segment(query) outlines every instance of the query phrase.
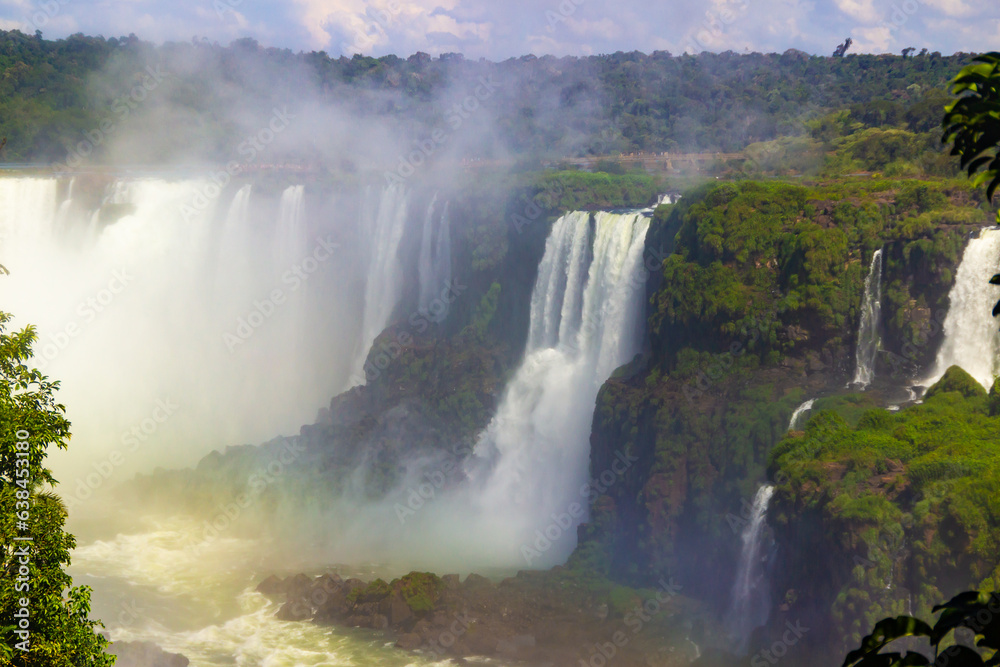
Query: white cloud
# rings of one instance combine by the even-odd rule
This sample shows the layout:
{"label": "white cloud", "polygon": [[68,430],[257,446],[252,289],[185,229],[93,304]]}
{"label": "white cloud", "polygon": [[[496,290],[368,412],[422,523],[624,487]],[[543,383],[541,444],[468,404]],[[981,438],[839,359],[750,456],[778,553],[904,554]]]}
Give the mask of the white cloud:
{"label": "white cloud", "polygon": [[854,34],[856,35],[855,42],[852,46],[853,50],[857,52],[868,52],[881,53],[889,51],[892,43],[892,32],[889,27],[882,26],[880,27],[874,27],[856,28]]}
{"label": "white cloud", "polygon": [[[491,27],[488,22],[456,19],[450,12],[458,7],[459,0],[416,0],[404,3],[399,0],[383,0],[375,2],[360,0],[295,0],[299,10],[299,20],[309,36],[309,47],[315,49],[352,50],[369,53],[382,47],[412,45],[413,50],[421,49],[436,52],[448,49],[448,42],[470,43],[486,42],[490,39]],[[442,44],[436,48],[427,44],[431,34]]]}
{"label": "white cloud", "polygon": [[[583,55],[619,51],[687,50],[782,51],[791,48],[828,55],[847,35],[856,39],[852,52],[899,50],[907,46],[944,52],[995,49],[1000,37],[996,0],[752,0],[672,0],[668,4],[638,0],[354,0],[220,0],[232,8],[218,13],[210,0],[50,0],[60,7],[41,27],[47,38],[59,38],[78,31],[93,35],[122,35],[134,32],[145,40],[189,40],[194,34],[225,43],[240,37],[253,37],[264,45],[303,50],[325,50],[332,54],[351,53],[409,55],[419,50],[435,55],[449,50],[498,60],[525,54]],[[46,0],[0,0],[0,27],[34,30],[24,25]]]}
{"label": "white cloud", "polygon": [[864,23],[873,23],[878,22],[881,18],[880,12],[875,8],[873,0],[835,0],[836,5],[840,11],[857,21]]}
{"label": "white cloud", "polygon": [[[975,9],[962,0],[918,0],[922,3],[934,8],[943,14],[950,17],[971,17],[977,13]],[[989,11],[990,7],[995,13],[997,10],[996,4],[991,2],[988,6],[980,2],[980,9],[984,11]]]}

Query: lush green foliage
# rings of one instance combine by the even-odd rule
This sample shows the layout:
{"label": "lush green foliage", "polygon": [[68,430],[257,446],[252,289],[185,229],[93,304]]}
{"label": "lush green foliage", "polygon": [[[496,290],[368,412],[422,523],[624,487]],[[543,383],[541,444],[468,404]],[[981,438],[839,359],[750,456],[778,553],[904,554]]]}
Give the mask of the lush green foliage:
{"label": "lush green foliage", "polygon": [[160,132],[171,136],[154,138],[155,147],[133,156],[150,162],[187,153],[198,139],[199,157],[228,160],[242,138],[233,121],[218,112],[218,103],[233,103],[239,90],[268,114],[274,105],[293,105],[302,97],[303,83],[310,83],[323,101],[335,101],[363,114],[382,116],[407,129],[447,127],[451,90],[470,95],[483,77],[499,84],[486,102],[496,119],[496,142],[479,136],[475,150],[480,156],[597,154],[606,155],[636,151],[731,151],[784,136],[806,136],[810,120],[846,106],[867,125],[897,123],[911,132],[925,132],[943,86],[969,60],[966,54],[944,57],[935,52],[917,57],[850,55],[845,58],[817,57],[794,51],[778,54],[705,53],[675,57],[665,52],[612,54],[582,58],[524,57],[497,63],[466,61],[458,54],[370,57],[332,58],[324,52],[299,53],[260,46],[252,39],[239,39],[226,48],[199,40],[153,46],[134,38],[90,38],[78,35],[54,42],[12,31],[0,33],[0,65],[6,73],[0,85],[0,116],[10,140],[5,156],[8,160],[63,160],[67,151],[104,120],[131,122],[156,107],[145,103],[120,114],[120,101],[149,67],[164,66],[170,75],[155,97],[180,112],[176,123],[153,111]]}
{"label": "lush green foliage", "polygon": [[537,178],[537,188],[543,193],[552,193],[546,200],[548,209],[562,212],[580,210],[603,210],[628,207],[645,207],[656,199],[657,189],[656,182],[652,177],[644,173],[610,174],[606,172],[561,171],[544,173]]}
{"label": "lush green foliage", "polygon": [[8,142],[3,153],[4,160],[24,160],[33,159],[56,160],[65,158],[66,148],[83,138],[82,133],[97,126],[99,117],[91,101],[85,82],[89,75],[106,65],[113,52],[131,48],[127,41],[123,44],[76,35],[67,39],[53,42],[14,32],[0,32],[0,70],[4,73],[0,80],[0,136],[7,136]]}
{"label": "lush green foliage", "polygon": [[[54,394],[59,385],[27,365],[35,335],[33,328],[8,334],[5,328],[11,316],[0,312],[0,484],[0,610],[2,614],[0,663],[18,666],[41,665],[56,667],[74,667],[112,665],[114,658],[102,652],[108,641],[94,631],[101,623],[89,620],[90,590],[86,587],[71,588],[71,578],[62,568],[70,562],[70,551],[75,545],[74,537],[63,530],[67,512],[60,499],[45,489],[55,481],[43,462],[50,445],[65,449],[69,435],[69,424],[64,415],[64,407],[55,401]],[[23,599],[28,601],[30,632],[27,652],[14,647],[25,638],[17,636],[18,622],[14,615]],[[30,556],[26,560],[19,549],[30,544]],[[31,537],[31,542],[19,541],[18,537]],[[29,572],[25,578],[21,568],[26,565]],[[27,461],[27,465],[18,465],[19,460]]]}
{"label": "lush green foliage", "polygon": [[663,262],[663,281],[653,297],[649,328],[657,344],[653,352],[672,363],[686,346],[721,353],[733,339],[749,339],[745,347],[762,359],[843,342],[854,330],[871,251],[885,246],[884,290],[887,337],[894,349],[906,349],[911,355],[896,364],[921,362],[940,316],[967,231],[985,223],[985,215],[971,200],[970,188],[959,181],[874,180],[862,181],[842,180],[811,185],[748,181],[711,185],[691,193],[653,222],[653,235],[660,226],[677,229],[675,252]]}
{"label": "lush green foliage", "polygon": [[857,638],[880,617],[906,612],[907,606],[926,611],[948,591],[974,585],[990,592],[1000,586],[1000,508],[994,491],[1000,483],[1000,420],[991,415],[988,394],[961,369],[953,368],[928,392],[924,403],[893,414],[880,408],[866,411],[852,428],[836,411],[824,410],[810,418],[803,433],[790,435],[770,452],[770,472],[782,480],[771,515],[776,525],[787,526],[791,540],[798,520],[821,520],[823,532],[809,548],[820,548],[832,560],[855,564],[835,577],[835,598],[830,601],[835,636]]}

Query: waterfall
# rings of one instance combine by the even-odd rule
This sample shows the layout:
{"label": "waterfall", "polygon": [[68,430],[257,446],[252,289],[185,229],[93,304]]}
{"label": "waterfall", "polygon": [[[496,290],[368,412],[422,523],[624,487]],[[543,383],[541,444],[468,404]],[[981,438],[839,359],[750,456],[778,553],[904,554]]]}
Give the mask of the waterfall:
{"label": "waterfall", "polygon": [[[279,204],[278,219],[274,234],[273,255],[269,263],[276,271],[274,281],[281,281],[281,276],[308,257],[310,249],[307,234],[304,206],[304,185],[294,185],[286,188],[282,193]],[[286,361],[296,368],[301,368],[306,362],[306,336],[313,324],[307,320],[308,310],[308,282],[303,282],[299,288],[289,291],[286,304],[281,305],[286,314],[275,323],[275,335],[285,339],[290,347]]]}
{"label": "waterfall", "polygon": [[1000,373],[1000,334],[998,320],[990,315],[1000,293],[987,282],[995,273],[1000,272],[1000,228],[982,229],[979,236],[968,242],[952,288],[949,294],[949,308],[943,325],[944,337],[932,371],[921,384],[929,386],[939,380],[951,365],[960,366],[985,387],[990,388],[996,375]]}
{"label": "waterfall", "polygon": [[446,318],[448,311],[448,303],[439,297],[451,278],[451,255],[450,224],[448,214],[449,203],[446,202],[440,215],[436,215],[437,194],[430,201],[424,222],[421,243],[418,259],[418,270],[419,292],[418,305],[419,311],[427,316],[430,321],[439,322]]}
{"label": "waterfall", "polygon": [[216,292],[219,299],[223,300],[241,285],[246,283],[254,270],[253,263],[249,255],[250,251],[248,215],[253,186],[248,184],[243,186],[237,191],[228,208],[222,230],[217,267]]}
{"label": "waterfall", "polygon": [[279,266],[287,267],[302,259],[306,251],[307,242],[303,211],[304,185],[295,185],[287,188],[283,191],[279,207],[279,218],[276,230],[275,246],[278,254],[277,259]]}
{"label": "waterfall", "polygon": [[815,403],[815,399],[809,399],[798,406],[791,416],[788,427],[789,431],[795,430],[801,417],[806,413],[810,411]]}
{"label": "waterfall", "polygon": [[[309,423],[346,378],[353,350],[341,330],[353,317],[346,263],[325,261],[312,264],[307,289],[284,280],[290,268],[317,249],[318,240],[334,233],[346,222],[315,217],[315,237],[306,238],[306,214],[300,185],[278,196],[246,186],[201,199],[211,180],[126,179],[108,184],[80,179],[73,187],[71,207],[66,185],[53,178],[0,177],[0,262],[12,272],[0,281],[3,309],[14,314],[14,328],[34,323],[38,331],[34,362],[44,373],[62,381],[59,397],[74,425],[74,446],[52,457],[67,495],[78,493],[77,475],[85,476],[117,450],[124,462],[109,485],[141,468],[190,465],[214,448],[267,440],[279,433],[295,433],[303,423]],[[140,450],[122,449],[122,433],[146,423]],[[177,406],[167,420],[149,426],[158,401]],[[118,207],[110,217],[86,206],[88,200]],[[302,252],[292,260],[275,239],[284,238]],[[296,318],[307,312],[324,313],[300,328]]]}
{"label": "waterfall", "polygon": [[745,655],[751,632],[766,623],[769,615],[770,597],[764,564],[771,546],[767,533],[766,514],[769,502],[774,492],[774,487],[764,484],[757,491],[752,504],[751,514],[741,536],[742,543],[735,581],[732,590],[732,602],[725,622],[738,654]]}
{"label": "waterfall", "polygon": [[[476,498],[497,549],[520,548],[557,515],[574,524],[581,518],[568,519],[567,509],[576,502],[586,508],[586,495],[579,491],[588,478],[589,432],[598,390],[614,369],[629,360],[637,351],[644,292],[642,255],[649,219],[638,213],[598,213],[592,225],[589,213],[567,213],[553,224],[532,295],[530,314],[530,336],[523,361],[506,388],[495,418],[478,438],[475,452],[481,467],[469,473],[479,485]],[[574,547],[575,525],[559,526],[561,538],[539,555],[543,562],[561,562]]]}
{"label": "waterfall", "polygon": [[20,267],[27,257],[11,251],[36,244],[44,244],[50,242],[54,232],[59,203],[57,199],[58,182],[54,179],[22,179],[0,178],[0,239],[3,243],[4,256],[0,262],[13,271]]}
{"label": "waterfall", "polygon": [[586,269],[585,260],[590,237],[589,224],[590,214],[586,212],[571,212],[557,220],[548,238],[532,295],[530,311],[529,333],[526,355],[545,347],[553,347],[559,342],[561,332],[567,342],[581,319],[580,300],[583,288],[582,279]]}
{"label": "waterfall", "polygon": [[374,341],[388,324],[401,298],[404,280],[399,257],[399,250],[405,229],[409,198],[408,192],[401,186],[393,184],[383,188],[377,201],[370,190],[367,195],[361,218],[361,230],[367,255],[367,267],[365,284],[364,307],[359,345],[356,350],[351,378],[352,385],[365,384],[364,364]]}
{"label": "waterfall", "polygon": [[853,384],[861,389],[868,388],[874,377],[874,369],[879,341],[878,329],[880,324],[881,300],[882,248],[873,254],[869,272],[865,280],[864,293],[856,347],[856,367]]}

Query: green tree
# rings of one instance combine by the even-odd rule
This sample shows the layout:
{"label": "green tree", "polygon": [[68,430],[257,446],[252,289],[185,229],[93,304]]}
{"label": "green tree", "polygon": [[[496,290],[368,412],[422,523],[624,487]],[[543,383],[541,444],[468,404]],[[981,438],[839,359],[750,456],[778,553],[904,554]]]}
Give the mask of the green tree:
{"label": "green tree", "polygon": [[36,335],[33,326],[14,333],[6,333],[10,315],[0,311],[0,620],[0,665],[52,667],[102,667],[114,664],[114,657],[103,653],[108,641],[95,631],[101,622],[90,620],[90,590],[87,586],[73,587],[71,578],[65,571],[76,539],[63,529],[67,513],[61,499],[50,490],[57,482],[43,463],[50,445],[65,449],[71,434],[64,406],[56,402],[54,394],[60,385],[28,365]]}
{"label": "green tree", "polygon": [[[975,57],[972,64],[962,69],[952,82],[951,92],[959,97],[947,107],[942,124],[945,129],[942,142],[952,144],[951,154],[960,157],[960,163],[976,186],[986,183],[986,199],[991,202],[1000,182],[1000,52],[992,52]],[[1000,315],[1000,299],[993,308],[993,317]],[[996,274],[990,279],[990,284],[1000,284],[1000,274]],[[1000,222],[1000,210],[996,216]]]}

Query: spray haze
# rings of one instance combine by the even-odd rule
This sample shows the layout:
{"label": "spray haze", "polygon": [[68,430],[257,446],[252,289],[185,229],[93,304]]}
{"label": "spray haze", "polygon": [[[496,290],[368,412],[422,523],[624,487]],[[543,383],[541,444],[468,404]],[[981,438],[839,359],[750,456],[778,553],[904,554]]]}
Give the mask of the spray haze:
{"label": "spray haze", "polygon": [[[281,58],[246,39],[226,50],[204,44],[169,44],[116,56],[88,84],[94,100],[110,112],[57,162],[68,173],[56,177],[6,178],[1,181],[6,263],[12,275],[1,287],[18,324],[35,323],[40,331],[36,357],[45,372],[63,381],[62,399],[74,424],[74,447],[52,459],[59,478],[72,484],[119,452],[125,463],[114,463],[116,482],[136,471],[190,465],[214,449],[293,434],[350,383],[350,374],[395,310],[393,296],[365,292],[398,289],[407,258],[419,251],[419,232],[401,248],[403,227],[424,222],[409,199],[425,182],[450,183],[462,158],[491,142],[490,89],[477,77],[454,76],[421,118],[411,113],[405,94],[360,85],[323,91],[300,57]],[[436,268],[450,259],[446,193],[442,191],[424,269],[428,281],[447,274]],[[398,223],[390,241],[370,238],[384,218]],[[419,147],[440,128],[448,134],[429,151]],[[168,417],[158,407],[158,400],[177,405]],[[396,174],[401,163],[409,166],[404,179]]]}
{"label": "spray haze", "polygon": [[[524,105],[523,119],[535,129],[553,128],[542,149],[568,154],[586,151],[600,95],[575,72],[550,72],[564,88],[542,91],[531,63],[486,64],[447,60],[447,83],[426,84],[438,74],[415,63],[394,85],[384,63],[359,58],[342,65],[380,73],[388,83],[329,85],[305,57],[264,50],[246,40],[225,50],[205,44],[170,44],[113,60],[89,87],[115,114],[59,162],[66,170],[53,177],[2,179],[12,278],[3,285],[19,323],[37,323],[44,372],[63,380],[62,399],[74,424],[74,446],[52,459],[72,501],[155,469],[196,466],[215,487],[184,506],[211,521],[256,479],[267,479],[252,503],[238,512],[259,532],[291,536],[294,550],[323,562],[392,562],[399,568],[453,569],[541,567],[563,562],[575,546],[577,525],[588,517],[591,492],[588,433],[599,387],[639,350],[645,280],[642,256],[649,219],[645,213],[566,213],[553,226],[526,314],[527,344],[515,356],[508,385],[494,388],[499,406],[473,443],[440,435],[420,410],[405,402],[383,411],[367,440],[334,439],[326,451],[308,446],[268,474],[277,446],[304,447],[300,427],[322,422],[331,398],[369,383],[373,346],[388,327],[416,321],[443,327],[456,310],[468,317],[481,296],[465,297],[468,257],[453,267],[456,252],[469,254],[469,208],[460,201],[468,169],[506,164],[523,146],[507,146],[497,108]],[[233,453],[246,458],[226,484],[212,477],[212,452],[278,437],[281,444]],[[129,485],[146,507],[158,481],[143,476]],[[613,151],[619,137],[610,131],[595,148]],[[354,416],[341,414],[331,428],[351,430]],[[493,191],[484,201],[501,206],[507,194]],[[390,466],[383,452],[396,449]]]}

